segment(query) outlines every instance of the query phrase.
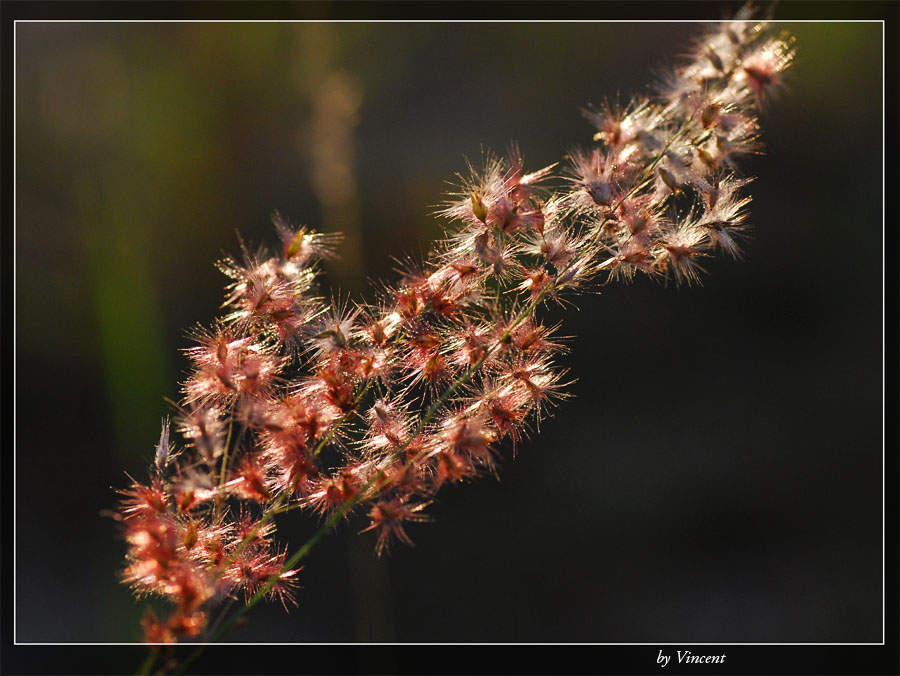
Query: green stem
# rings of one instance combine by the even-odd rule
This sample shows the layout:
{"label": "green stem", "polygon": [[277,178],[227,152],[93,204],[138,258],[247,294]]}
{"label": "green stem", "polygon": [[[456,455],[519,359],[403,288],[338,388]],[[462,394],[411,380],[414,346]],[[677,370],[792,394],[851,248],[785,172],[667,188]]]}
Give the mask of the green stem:
{"label": "green stem", "polygon": [[159,656],[159,651],[157,647],[152,647],[146,659],[141,664],[136,673],[137,676],[145,676],[149,674]]}
{"label": "green stem", "polygon": [[224,607],[214,622],[209,627],[205,633],[207,638],[211,635],[215,633],[224,621],[228,611],[231,607],[235,600],[234,598],[230,598],[224,605]]}
{"label": "green stem", "polygon": [[216,498],[215,513],[216,518],[221,514],[224,501],[224,487],[233,427],[234,417],[234,404],[232,404],[229,414],[229,419],[228,430],[224,447],[221,468],[218,490],[218,494]]}
{"label": "green stem", "polygon": [[215,642],[220,638],[271,590],[279,579],[280,573],[294,566],[301,560],[306,557],[322,537],[330,531],[336,524],[358,501],[358,497],[374,483],[374,477],[360,492],[343,503],[315,533],[309,538],[305,544],[286,561],[279,572],[271,577],[267,583],[255,593],[247,603],[236,611],[232,617],[224,623],[220,630],[211,637],[210,641]]}
{"label": "green stem", "polygon": [[[255,526],[244,538],[232,554],[219,568],[216,577],[222,574],[237,558],[254,538],[261,528],[285,507],[284,502],[289,499],[290,492],[284,490],[273,503],[268,506]],[[352,414],[356,409],[359,403],[371,387],[373,381],[370,379],[355,398],[351,410],[345,413],[319,442],[313,452],[314,457],[319,453],[333,436],[337,430]]]}

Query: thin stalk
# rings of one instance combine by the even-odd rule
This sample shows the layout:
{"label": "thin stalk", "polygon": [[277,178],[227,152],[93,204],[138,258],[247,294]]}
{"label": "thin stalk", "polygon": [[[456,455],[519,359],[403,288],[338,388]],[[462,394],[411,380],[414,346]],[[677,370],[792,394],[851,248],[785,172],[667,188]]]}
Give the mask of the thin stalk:
{"label": "thin stalk", "polygon": [[224,485],[228,461],[229,449],[233,430],[234,414],[233,416],[234,408],[233,404],[231,410],[229,413],[229,424],[222,461],[219,484],[220,491]]}
{"label": "thin stalk", "polygon": [[228,465],[229,452],[233,430],[234,416],[234,410],[235,406],[233,403],[228,415],[229,419],[228,430],[224,447],[218,489],[218,493],[216,500],[215,513],[217,518],[221,513],[224,500],[224,487],[227,467]]}
{"label": "thin stalk", "polygon": [[313,451],[312,456],[317,456],[338,430],[350,417],[357,409],[359,403],[363,397],[371,387],[372,383],[374,379],[370,378],[353,402],[353,407],[348,411],[332,426]]}
{"label": "thin stalk", "polygon": [[[268,506],[255,526],[241,542],[229,558],[221,564],[217,573],[217,577],[223,573],[237,558],[255,537],[261,527],[283,509],[284,503],[289,498],[289,494],[286,490],[280,494],[272,504]],[[348,419],[370,388],[373,381],[370,379],[355,398],[353,408],[342,416],[316,446],[312,455],[317,455],[333,436],[336,432],[338,427]]]}
{"label": "thin stalk", "polygon": [[231,598],[225,603],[223,608],[219,615],[209,628],[205,633],[207,637],[215,633],[224,620],[235,599]]}
{"label": "thin stalk", "polygon": [[159,656],[159,651],[157,647],[152,647],[146,659],[141,664],[136,672],[136,676],[147,676],[155,664]]}

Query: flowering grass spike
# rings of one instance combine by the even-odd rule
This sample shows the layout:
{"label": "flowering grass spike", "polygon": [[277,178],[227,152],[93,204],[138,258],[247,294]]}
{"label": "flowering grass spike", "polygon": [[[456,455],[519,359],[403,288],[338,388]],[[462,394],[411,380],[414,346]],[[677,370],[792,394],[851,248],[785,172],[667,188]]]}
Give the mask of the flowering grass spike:
{"label": "flowering grass spike", "polygon": [[[230,279],[221,317],[212,326],[196,328],[188,355],[193,366],[176,413],[177,444],[165,420],[149,478],[124,488],[118,515],[127,545],[127,565],[121,578],[138,593],[170,599],[173,611],[162,619],[149,612],[142,621],[146,641],[164,643],[192,637],[215,640],[262,597],[290,605],[297,594],[300,562],[323,534],[352,512],[367,514],[379,556],[397,541],[411,546],[411,526],[428,520],[427,508],[444,486],[495,472],[504,445],[515,452],[565,394],[570,377],[555,361],[563,348],[557,325],[537,313],[550,300],[567,305],[567,294],[642,275],[683,284],[699,283],[704,260],[719,251],[737,259],[748,227],[748,178],[738,173],[741,158],[760,149],[755,112],[780,84],[793,56],[792,40],[742,16],[717,26],[697,40],[688,61],[672,72],[655,97],[600,107],[585,114],[596,130],[591,148],[572,150],[564,161],[529,173],[517,146],[503,158],[490,154],[467,174],[439,212],[451,225],[420,264],[409,264],[398,283],[385,286],[374,304],[329,302],[314,293],[319,261],[331,255],[340,238],[293,225],[275,214],[278,247],[223,260],[218,266]],[[294,553],[274,541],[277,514],[303,508],[324,522],[314,538]],[[231,599],[244,603],[229,616],[209,621]]]}

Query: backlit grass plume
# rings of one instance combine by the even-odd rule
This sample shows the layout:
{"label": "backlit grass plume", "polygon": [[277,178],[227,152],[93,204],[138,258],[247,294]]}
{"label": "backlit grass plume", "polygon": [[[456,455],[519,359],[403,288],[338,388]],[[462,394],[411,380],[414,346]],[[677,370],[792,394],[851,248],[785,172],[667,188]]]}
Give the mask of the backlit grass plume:
{"label": "backlit grass plume", "polygon": [[[744,17],[714,27],[695,41],[691,57],[659,86],[655,96],[586,111],[596,131],[591,146],[574,150],[558,164],[530,171],[514,145],[505,156],[487,155],[463,175],[438,215],[449,223],[444,239],[370,303],[329,302],[315,294],[319,261],[333,254],[339,238],[294,225],[276,214],[276,248],[219,261],[229,280],[221,319],[194,332],[194,345],[186,350],[192,365],[172,422],[164,421],[150,477],[124,488],[118,513],[128,550],[122,580],[140,594],[166,597],[173,605],[167,617],[144,616],[145,641],[164,644],[189,636],[213,641],[263,597],[292,604],[300,577],[299,562],[325,534],[353,511],[365,514],[379,556],[397,541],[411,545],[414,525],[428,520],[428,506],[444,486],[495,472],[502,452],[516,453],[565,394],[572,375],[559,364],[558,310],[539,311],[612,281],[628,282],[640,275],[687,285],[699,282],[705,259],[719,252],[737,258],[748,227],[748,178],[740,173],[740,160],[760,148],[756,111],[777,87],[793,56],[792,40]],[[300,508],[323,524],[314,537],[300,548],[276,543],[277,515]],[[221,622],[210,623],[211,614],[228,599],[239,602]]]}

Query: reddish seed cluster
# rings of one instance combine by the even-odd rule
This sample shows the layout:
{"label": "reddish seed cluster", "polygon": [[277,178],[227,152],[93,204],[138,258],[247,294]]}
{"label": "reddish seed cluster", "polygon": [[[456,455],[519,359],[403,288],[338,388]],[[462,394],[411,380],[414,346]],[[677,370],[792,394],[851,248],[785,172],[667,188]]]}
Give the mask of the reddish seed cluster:
{"label": "reddish seed cluster", "polygon": [[379,555],[394,538],[411,545],[406,525],[427,520],[424,510],[444,485],[495,472],[504,440],[514,449],[565,392],[565,372],[553,363],[561,343],[536,314],[543,303],[600,278],[630,280],[640,273],[687,283],[698,281],[702,260],[719,248],[737,258],[750,198],[739,194],[750,180],[736,175],[736,160],[758,149],[755,109],[776,85],[793,54],[788,40],[769,36],[763,25],[729,21],[698,40],[692,60],[676,71],[655,99],[636,100],[624,107],[608,106],[587,114],[597,130],[593,149],[572,151],[564,180],[551,187],[555,165],[528,174],[517,147],[504,159],[491,156],[467,177],[440,213],[453,223],[450,232],[421,264],[411,266],[398,284],[385,287],[377,304],[353,306],[325,302],[312,294],[317,262],[328,255],[337,238],[290,225],[275,215],[280,245],[275,255],[245,253],[241,262],[229,258],[218,265],[231,278],[223,316],[212,328],[197,330],[177,423],[184,447],[176,454],[165,423],[149,484],[134,483],[125,492],[119,513],[129,550],[124,579],[137,593],[167,596],[176,608],[165,622],[150,614],[143,620],[146,640],[159,643],[202,634],[211,611],[221,600],[267,594],[289,603],[298,572],[273,540],[276,514],[297,507],[329,519],[357,512],[367,513]]}

